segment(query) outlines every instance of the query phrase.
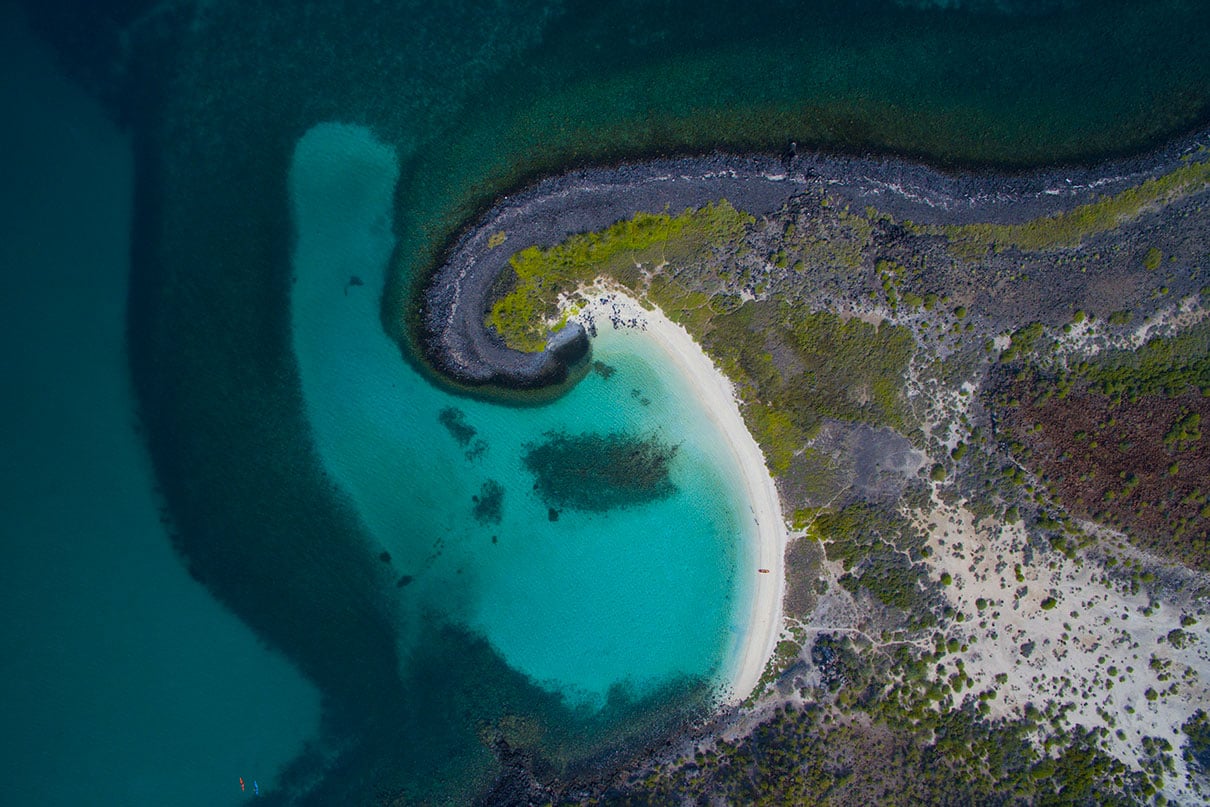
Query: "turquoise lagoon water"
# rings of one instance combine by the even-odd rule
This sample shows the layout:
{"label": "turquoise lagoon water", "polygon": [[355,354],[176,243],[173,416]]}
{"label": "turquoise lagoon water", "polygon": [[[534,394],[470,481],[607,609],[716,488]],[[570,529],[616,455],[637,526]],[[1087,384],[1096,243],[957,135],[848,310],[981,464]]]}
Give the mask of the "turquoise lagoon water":
{"label": "turquoise lagoon water", "polygon": [[[318,453],[398,572],[413,579],[400,590],[404,647],[415,613],[433,610],[482,634],[511,665],[572,704],[603,704],[614,686],[640,697],[683,676],[711,677],[743,631],[748,612],[746,583],[755,571],[746,542],[751,526],[737,468],[687,382],[642,332],[604,328],[594,343],[594,358],[615,368],[609,377],[592,372],[567,395],[546,406],[518,408],[453,397],[431,385],[408,365],[380,325],[379,298],[393,244],[389,214],[398,170],[396,154],[364,128],[326,123],[307,132],[296,149],[289,184],[297,229],[292,294],[293,331],[306,407]],[[670,474],[677,493],[656,502],[599,513],[565,509],[554,522],[521,461],[527,445],[553,432],[649,435],[678,446]],[[504,487],[502,518],[482,523],[472,516],[473,499],[490,479]],[[441,410],[455,405],[476,434],[470,445],[460,445],[438,421]],[[348,285],[354,275],[365,285]]]}

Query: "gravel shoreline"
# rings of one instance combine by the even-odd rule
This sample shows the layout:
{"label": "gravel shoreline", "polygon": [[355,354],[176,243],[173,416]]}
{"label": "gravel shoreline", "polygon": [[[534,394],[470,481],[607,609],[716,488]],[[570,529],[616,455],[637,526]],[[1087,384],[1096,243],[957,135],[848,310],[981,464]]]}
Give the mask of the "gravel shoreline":
{"label": "gravel shoreline", "polygon": [[[857,207],[871,205],[896,218],[926,224],[1017,223],[1069,209],[1102,196],[1116,193],[1174,169],[1184,156],[1210,145],[1210,128],[1175,141],[1158,150],[1133,158],[1108,161],[1091,167],[1053,168],[1016,174],[948,173],[920,164],[892,158],[846,157],[816,153],[796,154],[793,146],[784,157],[716,154],[576,170],[538,182],[516,194],[506,195],[462,235],[421,289],[419,335],[422,351],[436,370],[457,384],[519,390],[536,389],[565,382],[572,366],[588,352],[588,334],[575,322],[552,339],[543,353],[525,353],[509,349],[483,325],[492,287],[514,252],[532,245],[549,247],[574,234],[599,230],[641,212],[679,211],[725,198],[736,208],[758,217],[776,211],[795,195],[819,187]],[[489,237],[502,231],[508,237],[503,244],[489,247]]]}

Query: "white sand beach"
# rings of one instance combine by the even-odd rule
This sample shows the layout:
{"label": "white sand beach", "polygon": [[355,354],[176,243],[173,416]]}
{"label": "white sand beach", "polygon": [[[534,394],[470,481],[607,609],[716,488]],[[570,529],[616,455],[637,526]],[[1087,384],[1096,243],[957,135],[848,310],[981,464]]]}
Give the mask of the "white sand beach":
{"label": "white sand beach", "polygon": [[619,315],[623,321],[640,323],[648,337],[660,347],[691,382],[703,406],[720,430],[743,476],[743,483],[754,523],[747,537],[753,542],[742,569],[753,576],[748,624],[737,647],[722,672],[727,702],[741,702],[755,689],[773,652],[782,627],[782,604],[785,586],[783,563],[787,532],[776,487],[766,467],[761,450],[743,420],[731,383],[686,331],[658,309],[646,309],[624,291],[612,286],[596,286],[583,292],[588,301],[573,318],[587,324],[594,321],[598,327],[608,327],[611,317]]}

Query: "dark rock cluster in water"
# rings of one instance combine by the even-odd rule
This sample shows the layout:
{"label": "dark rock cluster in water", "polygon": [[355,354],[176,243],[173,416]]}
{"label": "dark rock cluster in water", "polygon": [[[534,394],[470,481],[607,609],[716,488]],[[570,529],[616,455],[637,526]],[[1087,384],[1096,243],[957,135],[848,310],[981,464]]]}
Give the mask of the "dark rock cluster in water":
{"label": "dark rock cluster in water", "polygon": [[439,412],[438,419],[460,446],[467,447],[476,435],[478,430],[466,422],[465,414],[462,410],[455,407],[445,407]]}
{"label": "dark rock cluster in water", "polygon": [[499,524],[502,518],[502,508],[505,489],[502,485],[494,480],[488,480],[483,484],[479,494],[472,497],[473,503],[472,513],[475,519],[482,524]]}
{"label": "dark rock cluster in water", "polygon": [[488,448],[487,442],[481,438],[476,439],[477,429],[467,422],[464,411],[455,407],[445,407],[438,413],[438,420],[465,451],[465,458],[469,461],[477,460],[485,454]]}
{"label": "dark rock cluster in water", "polygon": [[605,380],[609,380],[616,372],[616,368],[599,360],[597,360],[592,363],[591,370]]}
{"label": "dark rock cluster in water", "polygon": [[607,435],[552,433],[546,443],[528,445],[523,462],[535,478],[534,489],[554,514],[563,508],[597,512],[654,501],[671,495],[676,489],[671,480],[669,470],[678,448],[655,438],[616,433]]}

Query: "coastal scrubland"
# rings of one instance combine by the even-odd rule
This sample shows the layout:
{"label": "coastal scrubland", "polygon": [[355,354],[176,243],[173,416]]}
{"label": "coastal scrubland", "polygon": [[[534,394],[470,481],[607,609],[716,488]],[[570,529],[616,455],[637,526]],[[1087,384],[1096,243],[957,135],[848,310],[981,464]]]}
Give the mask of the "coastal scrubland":
{"label": "coastal scrubland", "polygon": [[509,290],[496,300],[489,315],[489,322],[510,346],[525,350],[541,350],[546,344],[545,320],[557,312],[559,296],[603,276],[630,288],[636,287],[642,279],[641,268],[666,265],[670,260],[681,261],[698,256],[711,245],[733,243],[742,237],[743,228],[753,220],[723,200],[718,204],[686,210],[677,215],[640,213],[599,233],[592,232],[575,236],[560,244],[545,250],[532,246],[515,253],[508,262],[511,272],[502,278]]}
{"label": "coastal scrubland", "polygon": [[537,349],[590,298],[616,288],[659,308],[689,331],[733,383],[738,404],[777,482],[794,537],[788,552],[783,634],[757,691],[744,706],[689,734],[658,760],[628,770],[599,795],[602,803],[689,803],[716,798],[753,804],[1039,803],[1158,804],[1207,798],[1205,717],[1196,707],[1210,698],[1210,553],[1210,443],[1203,435],[1210,412],[1210,255],[1209,162],[1199,153],[1131,187],[1053,215],[1014,223],[916,224],[846,196],[843,187],[809,186],[773,215],[747,217],[724,201],[673,215],[643,216],[547,249],[522,248],[503,277],[484,323],[514,347]]}
{"label": "coastal scrubland", "polygon": [[1201,422],[1210,416],[1210,323],[1202,322],[1173,337],[1154,337],[1137,350],[1117,349],[1067,368],[1030,356],[1014,362],[998,374],[995,401],[1010,447],[1059,501],[1074,514],[1125,530],[1137,544],[1161,551],[1203,570],[1210,568],[1207,532],[1210,527],[1210,442],[1202,439]]}
{"label": "coastal scrubland", "polygon": [[[942,225],[919,228],[923,232],[943,234],[957,253],[975,257],[989,249],[1002,250],[1040,251],[1079,246],[1086,238],[1109,231],[1151,209],[1158,209],[1171,200],[1204,190],[1210,183],[1210,162],[1191,160],[1163,175],[1143,182],[1120,193],[1078,206],[1071,210],[1017,224],[992,224]],[[1145,261],[1145,267],[1151,270],[1158,268],[1159,252],[1148,251],[1150,263]]]}

